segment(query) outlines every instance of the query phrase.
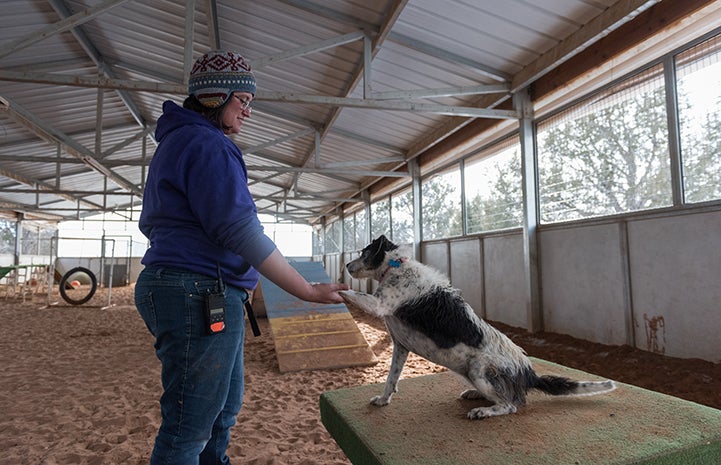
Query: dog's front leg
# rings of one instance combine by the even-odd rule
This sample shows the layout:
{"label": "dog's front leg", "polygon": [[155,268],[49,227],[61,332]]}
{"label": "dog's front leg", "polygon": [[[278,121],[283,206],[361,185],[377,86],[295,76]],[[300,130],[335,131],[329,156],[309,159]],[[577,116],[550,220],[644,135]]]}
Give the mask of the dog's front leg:
{"label": "dog's front leg", "polygon": [[378,406],[384,406],[389,404],[394,393],[398,391],[397,386],[403,368],[408,356],[409,352],[405,347],[395,341],[394,342],[392,360],[390,370],[386,379],[385,388],[383,395],[374,397],[370,400],[371,404]]}
{"label": "dog's front leg", "polygon": [[385,313],[380,301],[374,295],[358,292],[351,290],[337,291],[339,293],[346,303],[357,308],[371,315],[378,317],[383,317]]}

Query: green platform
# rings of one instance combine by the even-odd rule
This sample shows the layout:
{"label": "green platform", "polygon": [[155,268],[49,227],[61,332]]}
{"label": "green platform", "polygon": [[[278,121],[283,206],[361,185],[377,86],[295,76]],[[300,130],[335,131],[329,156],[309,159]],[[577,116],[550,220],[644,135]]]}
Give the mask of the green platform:
{"label": "green platform", "polygon": [[[458,398],[466,386],[459,377],[450,372],[400,380],[399,391],[389,406],[379,408],[369,405],[369,398],[382,393],[383,384],[368,385],[326,392],[321,395],[320,407],[323,424],[354,465],[475,465],[587,465],[721,465],[721,411],[677,398],[625,384],[609,394],[590,397],[553,397],[534,392],[529,393],[528,405],[515,414],[478,421],[466,420],[466,412],[483,403]],[[552,374],[579,379],[601,379],[595,376],[537,359],[532,359],[538,374]]]}

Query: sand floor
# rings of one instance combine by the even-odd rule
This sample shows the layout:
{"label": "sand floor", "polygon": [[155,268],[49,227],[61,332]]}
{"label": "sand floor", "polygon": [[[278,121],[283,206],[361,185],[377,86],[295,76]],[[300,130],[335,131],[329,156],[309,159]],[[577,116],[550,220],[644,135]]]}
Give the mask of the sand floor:
{"label": "sand floor", "polygon": [[[44,295],[23,301],[0,298],[0,413],[0,465],[103,464],[147,464],[159,421],[160,367],[152,348],[153,341],[132,304],[132,286],[113,288],[109,308],[107,290],[101,288],[90,303],[71,307],[54,294],[49,301]],[[372,367],[286,373],[279,372],[267,319],[259,319],[263,336],[255,338],[247,331],[245,354],[246,392],[244,404],[233,432],[229,454],[234,463],[258,465],[264,464],[345,465],[350,463],[321,424],[318,397],[326,390],[384,381],[390,363],[391,343],[380,321],[350,309],[355,320],[380,362]],[[626,347],[608,347],[554,334],[530,334],[512,327],[500,327],[534,356],[721,408],[721,364],[673,359]],[[403,372],[403,378],[438,372],[443,369],[412,354]]]}

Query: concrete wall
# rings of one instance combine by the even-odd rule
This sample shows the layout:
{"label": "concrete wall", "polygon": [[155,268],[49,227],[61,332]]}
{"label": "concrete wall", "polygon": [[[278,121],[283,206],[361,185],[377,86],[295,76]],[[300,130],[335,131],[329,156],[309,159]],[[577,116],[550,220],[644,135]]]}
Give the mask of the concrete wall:
{"label": "concrete wall", "polygon": [[[721,215],[719,207],[699,207],[670,212],[637,213],[610,219],[544,226],[538,229],[538,247],[539,301],[544,330],[611,345],[630,345],[640,349],[683,358],[698,358],[721,363]],[[460,289],[477,314],[489,320],[528,329],[530,303],[526,288],[526,273],[523,256],[523,235],[519,229],[506,232],[421,243],[420,251],[422,262],[435,268],[450,278],[452,285]],[[357,291],[373,292],[377,285],[367,280],[353,280],[344,270],[344,264],[356,257],[358,253],[325,255],[326,268],[332,280],[347,282]]]}
{"label": "concrete wall", "polygon": [[696,357],[716,362],[721,361],[721,262],[721,212],[706,212],[692,215],[655,218],[630,222],[628,228],[631,293],[633,304],[633,319],[636,347],[685,358]]}
{"label": "concrete wall", "polygon": [[486,300],[486,317],[490,320],[497,321],[516,327],[527,327],[528,315],[527,317],[528,299],[524,291],[525,277],[523,259],[523,238],[521,233],[513,233],[503,236],[495,236],[484,238],[484,258],[483,265],[485,278]]}
{"label": "concrete wall", "polygon": [[[539,234],[539,294],[544,330],[571,335],[586,340],[614,345],[626,344],[645,350],[682,358],[698,358],[721,363],[721,218],[721,211],[697,209],[676,213],[637,214],[610,220],[541,227]],[[457,238],[421,244],[422,261],[449,276],[453,285],[461,290],[478,315],[490,320],[528,329],[529,300],[524,289],[523,236],[519,230],[502,234]]]}
{"label": "concrete wall", "polygon": [[463,290],[463,296],[468,303],[473,307],[476,313],[485,318],[484,286],[483,285],[484,276],[482,264],[483,260],[482,251],[482,242],[477,238],[470,238],[470,239],[455,241],[450,243],[450,275],[453,286]]}
{"label": "concrete wall", "polygon": [[618,224],[605,224],[600,225],[545,231],[541,233],[539,247],[541,252],[540,269],[542,280],[542,301],[544,328],[548,331],[572,335],[579,338],[609,344],[631,344],[633,340],[628,328],[626,318],[629,313],[628,300],[628,283],[623,228]]}

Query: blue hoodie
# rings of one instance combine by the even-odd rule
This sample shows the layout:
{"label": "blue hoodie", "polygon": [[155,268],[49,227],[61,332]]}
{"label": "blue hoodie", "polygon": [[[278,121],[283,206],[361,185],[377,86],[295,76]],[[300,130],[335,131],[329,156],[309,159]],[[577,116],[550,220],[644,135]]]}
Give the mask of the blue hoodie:
{"label": "blue hoodie", "polygon": [[219,129],[198,113],[182,108],[169,100],[163,104],[163,115],[159,118],[155,134],[159,145],[150,164],[139,224],[140,230],[151,242],[141,262],[147,266],[165,266],[184,269],[215,277],[218,263],[225,282],[236,287],[255,289],[260,275],[255,269],[275,250],[275,244],[265,235],[257,215],[257,210],[248,188],[247,172],[240,149]]}

